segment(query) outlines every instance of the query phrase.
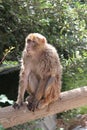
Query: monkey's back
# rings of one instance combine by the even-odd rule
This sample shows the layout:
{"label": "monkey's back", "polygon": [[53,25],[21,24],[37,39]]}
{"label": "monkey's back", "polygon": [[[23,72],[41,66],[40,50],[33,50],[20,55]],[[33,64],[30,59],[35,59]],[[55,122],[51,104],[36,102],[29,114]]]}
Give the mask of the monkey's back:
{"label": "monkey's back", "polygon": [[41,76],[44,75],[42,76],[50,75],[54,75],[54,76],[58,74],[59,73],[61,73],[61,67],[60,60],[58,54],[56,50],[52,45],[48,44],[47,44],[45,48],[41,53],[39,59],[38,64],[36,70],[37,68],[37,73],[41,74]]}

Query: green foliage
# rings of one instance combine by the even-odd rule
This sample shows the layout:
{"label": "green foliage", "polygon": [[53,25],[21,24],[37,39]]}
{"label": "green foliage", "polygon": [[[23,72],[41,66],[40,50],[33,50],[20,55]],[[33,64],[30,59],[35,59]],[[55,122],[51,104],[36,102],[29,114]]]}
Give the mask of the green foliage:
{"label": "green foliage", "polygon": [[64,114],[61,115],[61,119],[62,117],[65,121],[69,121],[69,119],[71,119],[72,117],[72,119],[76,117],[76,115],[80,114],[80,113],[79,109],[72,109],[74,110],[70,110],[62,113]]}
{"label": "green foliage", "polygon": [[0,126],[0,130],[5,130],[1,124]]}
{"label": "green foliage", "polygon": [[0,67],[0,72],[4,72],[2,71],[9,69],[16,67],[20,66],[19,65],[18,61],[9,61],[5,60],[4,62],[3,60],[3,63]]}
{"label": "green foliage", "polygon": [[11,66],[14,65],[12,66],[18,65],[18,62],[16,61],[8,61],[6,60],[2,63],[5,65]]}
{"label": "green foliage", "polygon": [[87,106],[86,106],[79,108],[79,113],[82,114],[87,114]]}
{"label": "green foliage", "polygon": [[9,53],[11,53],[12,49],[13,51],[15,47],[9,47],[9,49],[5,49],[5,52],[4,50],[3,55],[4,55],[1,61],[0,62],[1,65],[3,62],[6,58]]}
{"label": "green foliage", "polygon": [[34,130],[44,130],[41,128],[37,128]]}
{"label": "green foliage", "polygon": [[[0,4],[1,17],[0,21],[1,31],[1,44],[3,44],[3,49],[5,49],[10,46],[14,46],[15,48],[15,54],[16,56],[20,53],[18,51],[23,49],[24,43],[24,39],[28,33],[33,32],[39,32],[46,36],[48,40],[50,43],[55,45],[61,54],[65,55],[67,57],[66,55],[70,56],[72,56],[73,52],[75,52],[77,48],[81,50],[81,47],[85,46],[87,37],[87,28],[86,30],[87,20],[86,18],[87,14],[87,6],[85,2],[75,1],[73,1],[69,0],[68,2],[64,0],[55,0],[55,2],[52,0],[49,1],[43,0],[34,1],[30,0],[31,1],[23,0],[22,1],[20,0],[19,1],[13,0],[14,1],[8,0],[2,0]],[[64,54],[65,52],[69,54]]]}
{"label": "green foliage", "polygon": [[56,130],[64,130],[64,128],[59,128]]}
{"label": "green foliage", "polygon": [[85,86],[87,83],[86,76],[87,78],[87,67],[86,69],[87,63],[87,55],[86,57],[87,52],[83,53],[86,55],[84,57],[78,53],[81,53],[78,51],[77,50],[75,55],[72,56],[74,57],[67,59],[69,60],[64,59],[62,60],[64,69],[62,70],[64,70],[63,79],[63,86],[65,90],[69,89],[73,89],[73,88]]}

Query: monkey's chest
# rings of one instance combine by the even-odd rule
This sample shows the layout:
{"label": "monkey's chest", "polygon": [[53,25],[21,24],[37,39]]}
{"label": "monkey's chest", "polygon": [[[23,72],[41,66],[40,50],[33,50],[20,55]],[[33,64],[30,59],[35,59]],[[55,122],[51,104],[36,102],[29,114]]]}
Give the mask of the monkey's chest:
{"label": "monkey's chest", "polygon": [[31,62],[29,62],[29,67],[30,71],[31,71],[37,75],[39,76],[37,77],[44,78],[42,77],[46,76],[50,75],[51,71],[52,71],[51,62],[49,62],[45,59],[47,58],[41,58],[43,57],[31,60]]}
{"label": "monkey's chest", "polygon": [[29,64],[29,67],[28,68],[30,73],[33,72],[33,74],[37,76],[38,78],[38,79],[42,77],[43,73],[41,76],[41,69],[40,71],[41,68],[37,65],[39,64],[34,63],[36,64]]}

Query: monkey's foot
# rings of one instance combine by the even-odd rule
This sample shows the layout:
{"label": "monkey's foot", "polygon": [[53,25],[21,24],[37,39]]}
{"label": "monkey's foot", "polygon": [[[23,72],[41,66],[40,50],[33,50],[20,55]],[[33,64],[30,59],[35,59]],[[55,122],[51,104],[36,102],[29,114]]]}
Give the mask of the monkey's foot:
{"label": "monkey's foot", "polygon": [[23,104],[23,102],[19,103],[15,102],[13,105],[14,110],[15,109],[19,109]]}
{"label": "monkey's foot", "polygon": [[37,108],[38,106],[38,100],[34,99],[32,102],[28,102],[27,106],[29,110],[34,112]]}

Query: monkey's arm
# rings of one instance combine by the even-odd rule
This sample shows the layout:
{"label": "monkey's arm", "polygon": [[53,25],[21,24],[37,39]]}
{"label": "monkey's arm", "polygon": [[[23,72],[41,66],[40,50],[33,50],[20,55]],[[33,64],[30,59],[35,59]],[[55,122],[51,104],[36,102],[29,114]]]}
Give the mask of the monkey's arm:
{"label": "monkey's arm", "polygon": [[19,86],[18,91],[18,95],[17,100],[14,104],[13,106],[14,108],[18,108],[23,104],[24,98],[24,94],[27,88],[28,82],[28,75],[25,70],[21,69],[20,74]]}

